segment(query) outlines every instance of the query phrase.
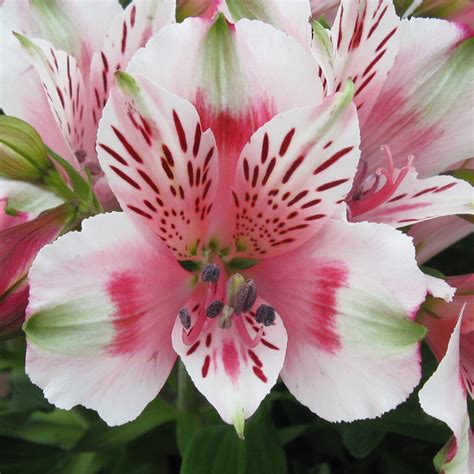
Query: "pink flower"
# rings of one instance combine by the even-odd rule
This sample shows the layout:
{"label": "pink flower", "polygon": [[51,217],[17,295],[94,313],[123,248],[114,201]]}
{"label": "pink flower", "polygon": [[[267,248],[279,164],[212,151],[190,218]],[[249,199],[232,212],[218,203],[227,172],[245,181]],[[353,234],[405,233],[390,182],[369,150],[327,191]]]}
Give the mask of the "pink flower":
{"label": "pink flower", "polygon": [[31,292],[25,329],[28,343],[26,369],[33,382],[41,386],[50,402],[67,409],[79,403],[93,409],[111,426],[133,420],[159,392],[179,355],[197,388],[205,395],[226,422],[233,423],[241,435],[244,419],[252,415],[280,375],[295,397],[321,416],[333,422],[378,416],[405,400],[420,379],[419,340],[425,330],[412,321],[426,293],[425,277],[418,269],[410,239],[388,225],[339,221],[339,207],[351,188],[359,158],[359,131],[351,84],[322,101],[323,89],[312,54],[294,39],[263,22],[243,20],[229,26],[220,14],[214,21],[195,19],[163,28],[132,60],[128,73],[119,73],[100,123],[97,144],[98,158],[113,190],[125,212],[100,215],[84,221],[81,233],[72,231],[41,251],[30,273]]}
{"label": "pink flower", "polygon": [[444,301],[439,298],[429,298],[420,311],[417,319],[428,328],[427,342],[440,363],[437,369],[419,393],[421,406],[427,413],[445,422],[453,432],[453,437],[435,458],[435,465],[441,471],[447,473],[465,473],[474,471],[474,437],[470,427],[466,396],[473,397],[474,387],[474,274],[447,278],[447,282],[456,289],[456,295],[453,302]]}
{"label": "pink flower", "polygon": [[[289,2],[273,0],[265,3],[261,10],[238,9],[230,10],[229,17],[235,20],[245,15],[266,21],[294,36],[305,46],[311,49],[319,66],[319,74],[323,81],[325,95],[340,90],[348,79],[352,79],[355,85],[354,102],[357,108],[361,129],[361,160],[351,193],[346,198],[350,220],[385,223],[399,228],[443,216],[474,213],[474,190],[468,182],[441,173],[464,166],[464,162],[474,155],[474,141],[472,133],[472,112],[474,105],[472,90],[473,63],[471,59],[474,43],[471,30],[465,26],[441,20],[417,18],[402,20],[397,17],[392,0],[342,0],[331,30],[326,30],[318,23],[313,23],[313,37],[302,28],[294,28],[308,17],[302,1],[293,11],[284,10]],[[284,22],[276,12],[285,12]],[[339,2],[322,2],[322,6]],[[238,1],[231,4],[247,5]]]}
{"label": "pink flower", "polygon": [[[123,11],[118,1],[99,1],[89,2],[86,9],[83,2],[75,0],[63,0],[55,2],[32,2],[25,0],[6,0],[1,8],[1,21],[2,61],[5,66],[1,68],[0,85],[2,108],[6,114],[22,118],[36,129],[49,147],[80,170],[89,170],[93,176],[96,194],[106,209],[115,207],[115,201],[98,166],[95,145],[98,123],[116,70],[125,67],[134,52],[146,43],[149,38],[164,25],[174,21],[175,8],[173,2],[163,0],[153,1],[134,1]],[[5,185],[1,180],[0,189]]]}

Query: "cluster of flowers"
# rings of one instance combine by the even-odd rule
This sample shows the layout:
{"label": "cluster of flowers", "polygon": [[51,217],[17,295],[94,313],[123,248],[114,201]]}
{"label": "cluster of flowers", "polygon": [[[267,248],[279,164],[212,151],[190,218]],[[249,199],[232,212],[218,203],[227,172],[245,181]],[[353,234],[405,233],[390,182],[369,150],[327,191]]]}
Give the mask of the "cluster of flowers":
{"label": "cluster of flowers", "polygon": [[[95,410],[111,426],[133,420],[160,391],[179,355],[194,383],[226,422],[234,424],[238,433],[280,376],[294,397],[320,416],[333,422],[377,417],[404,401],[421,379],[420,341],[424,336],[441,364],[419,394],[423,410],[447,423],[454,435],[437,458],[438,469],[473,473],[474,451],[465,398],[473,395],[474,359],[473,275],[444,280],[423,273],[418,265],[471,231],[474,200],[472,184],[474,42],[470,28],[459,23],[423,18],[399,19],[391,0],[313,2],[313,18],[335,6],[332,25],[311,19],[310,1],[230,0],[213,3],[202,16],[176,23],[176,3],[169,0],[134,0],[123,10],[115,0],[45,2],[6,0],[1,7],[2,49],[0,142],[0,324],[4,338],[23,328],[27,340],[26,371],[52,404],[67,409],[80,404]],[[194,1],[182,7],[201,14]]]}

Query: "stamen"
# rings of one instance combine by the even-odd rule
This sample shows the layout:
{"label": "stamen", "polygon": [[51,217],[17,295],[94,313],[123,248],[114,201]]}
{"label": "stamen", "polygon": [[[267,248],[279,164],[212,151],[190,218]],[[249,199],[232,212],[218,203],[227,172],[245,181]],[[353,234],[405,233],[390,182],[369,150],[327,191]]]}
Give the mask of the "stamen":
{"label": "stamen", "polygon": [[274,308],[270,305],[262,304],[257,308],[255,318],[256,322],[264,325],[265,326],[269,326],[275,323],[276,316],[276,312]]}
{"label": "stamen", "polygon": [[239,315],[243,312],[244,313],[249,312],[256,300],[257,296],[257,290],[256,285],[253,279],[249,279],[243,284],[239,288],[235,296],[234,303],[234,310],[235,314]]}
{"label": "stamen", "polygon": [[209,318],[215,318],[220,315],[224,307],[224,303],[220,300],[215,300],[207,307],[206,312],[206,316]]}
{"label": "stamen", "polygon": [[[410,170],[413,156],[409,156],[407,165],[400,170],[397,177],[395,179],[395,170],[392,155],[389,147],[384,145],[379,148],[386,153],[388,163],[386,168],[379,168],[376,172],[372,186],[357,199],[352,200],[348,204],[352,217],[368,212],[377,207],[385,203],[397,190]],[[380,177],[382,174],[385,178],[385,183],[379,188]]]}
{"label": "stamen", "polygon": [[240,336],[242,340],[247,347],[252,348],[256,347],[259,343],[261,339],[263,332],[263,326],[260,327],[259,330],[254,338],[251,338],[246,328],[242,318],[239,317],[234,319],[236,325]]}
{"label": "stamen", "polygon": [[220,269],[218,265],[211,263],[207,263],[203,268],[201,272],[201,278],[203,282],[208,283],[215,283],[218,281],[220,274]]}
{"label": "stamen", "polygon": [[191,318],[190,314],[186,308],[183,308],[179,310],[179,316],[181,323],[186,330],[190,328],[191,324]]}

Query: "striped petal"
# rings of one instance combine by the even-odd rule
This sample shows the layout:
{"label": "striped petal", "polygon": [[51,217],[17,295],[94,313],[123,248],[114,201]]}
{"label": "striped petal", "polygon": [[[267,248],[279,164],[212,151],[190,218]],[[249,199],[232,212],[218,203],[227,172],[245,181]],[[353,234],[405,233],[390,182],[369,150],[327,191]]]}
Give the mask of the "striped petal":
{"label": "striped petal", "polygon": [[337,204],[344,200],[352,185],[359,158],[359,133],[357,115],[351,100],[353,91],[350,84],[346,90],[327,99],[320,106],[295,109],[277,116],[258,130],[243,149],[239,160],[233,193],[236,213],[236,224],[234,236],[235,247],[242,255],[265,258],[288,251],[302,244],[319,230],[327,218],[334,214]]}
{"label": "striped petal", "polygon": [[110,98],[99,127],[97,149],[99,160],[112,188],[124,210],[131,213],[153,229],[179,259],[193,257],[205,238],[217,185],[217,152],[212,131],[203,130],[195,108],[191,103],[172,94],[143,77],[133,77],[125,73],[119,73],[117,86],[112,89]]}

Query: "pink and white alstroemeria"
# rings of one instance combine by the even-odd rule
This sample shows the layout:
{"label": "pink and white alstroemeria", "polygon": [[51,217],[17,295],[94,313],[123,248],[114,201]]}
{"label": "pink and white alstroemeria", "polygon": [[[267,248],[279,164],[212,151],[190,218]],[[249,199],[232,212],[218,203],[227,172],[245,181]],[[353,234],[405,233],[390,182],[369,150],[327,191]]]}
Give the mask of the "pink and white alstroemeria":
{"label": "pink and white alstroemeria", "polygon": [[244,419],[252,415],[280,375],[296,398],[329,421],[350,420],[377,416],[403,402],[420,379],[419,340],[425,329],[412,321],[427,291],[424,277],[418,269],[410,239],[389,226],[367,223],[350,223],[332,218],[351,187],[358,163],[359,128],[350,86],[321,102],[322,88],[311,53],[293,38],[262,22],[243,20],[229,26],[220,14],[213,22],[196,18],[163,28],[131,62],[128,73],[119,73],[100,124],[97,145],[100,163],[125,213],[102,214],[84,221],[82,231],[67,234],[41,251],[31,271],[31,293],[25,329],[28,343],[26,369],[32,381],[41,387],[49,401],[64,409],[79,404],[95,409],[110,426],[134,419],[163,386],[178,354],[195,384],[225,420],[242,432]]}
{"label": "pink and white alstroemeria", "polygon": [[[378,222],[400,227],[447,215],[474,213],[474,192],[472,186],[464,181],[448,176],[436,176],[440,173],[458,167],[460,163],[474,156],[474,137],[472,133],[474,102],[472,79],[474,72],[472,32],[465,26],[440,20],[422,19],[400,20],[396,14],[392,0],[342,0],[331,30],[327,30],[318,23],[314,23],[312,48],[327,95],[339,90],[351,78],[355,86],[354,102],[357,107],[361,128],[361,147],[362,157],[352,191],[347,198],[350,220]],[[260,2],[226,0],[234,19],[245,16],[269,22],[300,40],[303,45],[308,45],[309,36],[301,28],[296,36],[293,26],[308,20],[307,10],[301,1],[296,2],[299,7],[291,12],[286,11],[289,2],[275,0],[267,2],[259,8],[254,7]],[[275,11],[286,12],[283,23]]]}
{"label": "pink and white alstroemeria", "polygon": [[85,9],[82,0],[56,0],[49,2],[35,2],[28,0],[6,0],[1,7],[2,68],[0,76],[1,106],[6,114],[21,118],[33,126],[40,134],[46,144],[78,169],[88,169],[94,178],[96,194],[105,207],[111,207],[115,202],[98,166],[95,145],[98,123],[116,70],[125,67],[135,51],[146,43],[151,36],[163,26],[174,21],[175,5],[174,0],[143,0],[132,2],[124,11],[116,0],[90,1]]}
{"label": "pink and white alstroemeria", "polygon": [[473,397],[474,391],[474,274],[455,277],[448,277],[447,282],[456,289],[456,295],[453,302],[448,302],[438,298],[429,298],[423,306],[417,318],[421,322],[428,328],[427,342],[440,363],[437,369],[419,393],[421,406],[427,413],[445,422],[453,432],[453,437],[438,454],[435,459],[435,465],[439,471],[448,474],[462,474],[474,471],[474,436],[471,429],[467,407],[467,396]]}

